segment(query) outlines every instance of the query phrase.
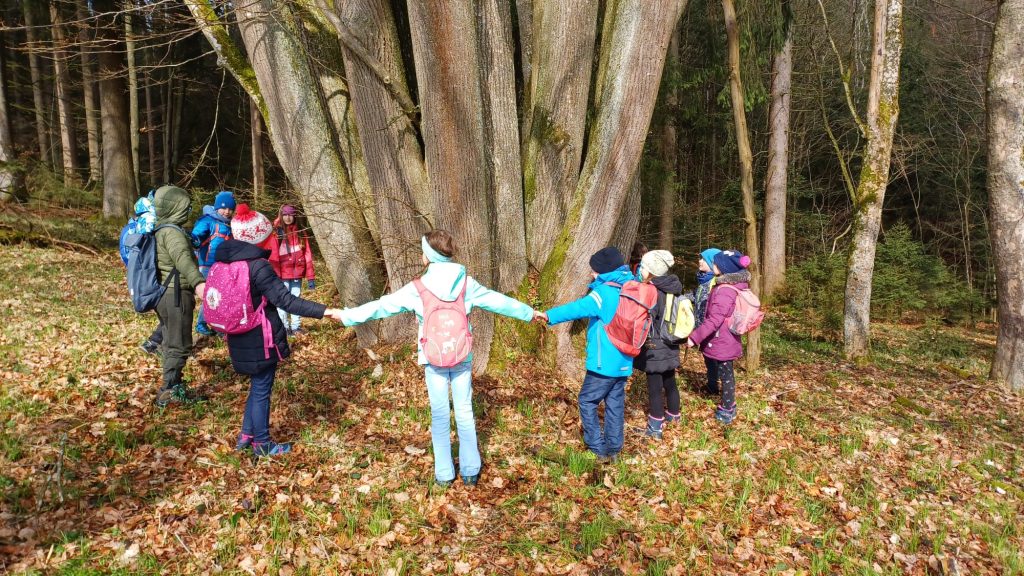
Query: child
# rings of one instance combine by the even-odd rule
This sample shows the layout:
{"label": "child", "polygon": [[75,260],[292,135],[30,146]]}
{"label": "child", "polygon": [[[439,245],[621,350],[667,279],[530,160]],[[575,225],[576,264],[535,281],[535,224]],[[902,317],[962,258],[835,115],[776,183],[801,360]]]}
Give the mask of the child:
{"label": "child", "polygon": [[[693,294],[695,305],[695,326],[699,326],[703,321],[705,316],[708,298],[715,281],[715,275],[712,269],[714,258],[722,250],[712,247],[701,252],[698,261],[697,284]],[[712,360],[705,356],[704,358],[707,371],[708,380],[704,388],[705,393],[714,396],[720,394],[716,375],[713,369]]]}
{"label": "child", "polygon": [[395,292],[355,308],[341,310],[340,319],[345,326],[353,326],[375,319],[381,319],[405,312],[415,312],[419,322],[418,363],[424,367],[432,418],[431,429],[434,457],[435,482],[442,487],[450,486],[456,477],[451,454],[450,425],[451,408],[448,398],[450,389],[459,439],[459,472],[465,485],[477,485],[481,466],[472,405],[471,353],[462,362],[451,368],[436,367],[428,362],[424,345],[428,340],[424,333],[425,300],[429,302],[430,311],[439,310],[438,304],[453,303],[463,297],[466,316],[476,307],[524,321],[544,319],[543,315],[524,303],[486,288],[467,275],[464,266],[452,261],[456,251],[453,237],[444,230],[433,230],[421,238],[423,261],[428,267],[426,273],[416,281],[407,284]]}
{"label": "child", "polygon": [[[216,196],[213,205],[206,205],[203,209],[203,214],[196,223],[192,230],[193,242],[199,245],[197,253],[200,271],[204,278],[208,276],[209,269],[215,261],[216,250],[222,242],[231,238],[231,232],[230,223],[236,204],[233,194],[228,191],[221,191]],[[196,325],[196,332],[205,336],[210,336],[214,333],[205,322],[202,305],[199,314]]]}
{"label": "child", "polygon": [[[714,417],[725,425],[731,424],[736,416],[734,361],[742,356],[743,350],[740,338],[729,330],[728,323],[736,305],[737,291],[749,288],[750,274],[748,269],[750,258],[735,250],[726,250],[714,256],[712,268],[716,276],[714,285],[710,292],[704,319],[688,338],[688,347],[698,346],[704,355],[709,371],[709,382],[716,386],[721,380],[721,398]],[[737,290],[724,287],[732,284]]]}
{"label": "child", "polygon": [[[279,216],[274,222],[274,233],[270,238],[270,262],[276,272],[292,295],[297,296],[301,294],[302,279],[306,279],[309,290],[315,290],[315,279],[312,254],[309,236],[305,229],[299,225],[296,209],[290,205],[283,205],[280,210]],[[300,330],[300,316],[294,315],[289,316],[283,309],[278,311],[289,334],[297,334]]]}
{"label": "child", "polygon": [[647,343],[635,360],[635,368],[646,373],[649,396],[648,420],[645,435],[656,440],[661,440],[663,424],[680,421],[680,398],[675,378],[675,374],[680,365],[679,352],[680,348],[679,344],[670,344],[664,340],[660,330],[665,317],[666,294],[671,294],[678,297],[682,294],[682,284],[676,275],[667,273],[674,264],[674,258],[670,252],[663,250],[655,250],[643,254],[639,270],[641,281],[650,281],[658,290],[658,301],[652,315],[653,326]]}
{"label": "child", "polygon": [[270,252],[264,248],[272,231],[271,223],[263,214],[249,210],[247,204],[241,204],[231,224],[232,239],[224,241],[217,250],[216,262],[228,263],[242,261],[248,262],[250,291],[253,309],[258,307],[264,296],[267,302],[264,311],[272,333],[273,350],[268,355],[262,325],[244,333],[231,335],[226,339],[232,364],[236,372],[250,376],[250,388],[236,450],[243,450],[250,446],[256,456],[276,456],[290,452],[291,444],[272,442],[269,431],[270,403],[278,362],[291,355],[284,327],[276,310],[280,307],[292,313],[311,318],[336,317],[341,310],[327,309],[324,305],[298,298],[288,292],[268,261]]}
{"label": "child", "polygon": [[[119,252],[123,262],[127,267],[129,256],[129,249],[125,242],[128,235],[133,234],[146,234],[153,231],[157,218],[153,203],[155,190],[150,190],[147,196],[139,198],[134,205],[135,215],[122,229],[119,240]],[[163,339],[162,327],[159,323],[151,334],[140,346],[143,351],[150,354],[157,354]]]}
{"label": "child", "polygon": [[184,403],[202,399],[192,394],[182,378],[186,362],[192,347],[192,324],[196,297],[202,299],[205,286],[205,277],[199,271],[189,234],[182,230],[191,213],[191,199],[188,193],[180,188],[168,185],[158,189],[154,195],[153,204],[157,219],[154,236],[156,245],[157,263],[160,282],[166,281],[169,275],[175,275],[155,309],[162,327],[162,358],[163,384],[156,397],[155,405],[162,408],[172,403]]}
{"label": "child", "polygon": [[[606,247],[592,255],[589,262],[593,271],[589,294],[577,300],[549,310],[547,316],[550,325],[581,319],[588,318],[586,361],[586,373],[579,395],[579,409],[584,431],[584,442],[602,464],[615,462],[623,444],[625,396],[625,384],[632,371],[633,359],[614,346],[605,330],[605,325],[612,320],[618,307],[621,286],[626,282],[635,279],[619,250],[614,247]],[[603,401],[605,405],[604,430],[598,418],[598,407]]]}
{"label": "child", "polygon": [[629,269],[635,275],[638,280],[640,280],[639,268],[642,257],[649,250],[646,244],[637,240],[633,245],[630,256]]}

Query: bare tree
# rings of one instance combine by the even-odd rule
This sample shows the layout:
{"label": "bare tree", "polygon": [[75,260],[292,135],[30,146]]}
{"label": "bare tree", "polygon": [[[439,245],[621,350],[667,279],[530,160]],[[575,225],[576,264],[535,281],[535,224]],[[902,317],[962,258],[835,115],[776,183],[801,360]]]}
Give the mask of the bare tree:
{"label": "bare tree", "polygon": [[784,281],[786,268],[786,224],[787,186],[789,166],[789,129],[791,108],[792,62],[792,52],[793,44],[791,19],[788,15],[789,11],[787,6],[783,8],[786,15],[783,20],[784,38],[782,46],[774,56],[772,66],[771,99],[769,114],[769,138],[768,163],[765,190],[763,279],[764,283],[762,297],[768,303]]}
{"label": "bare tree", "polygon": [[56,96],[57,97],[64,179],[65,185],[79,184],[77,155],[78,155],[76,128],[72,99],[70,94],[72,81],[68,66],[68,61],[70,57],[68,53],[62,14],[59,6],[55,0],[50,0],[51,27],[53,38],[53,48]]}
{"label": "bare tree", "polygon": [[[671,251],[673,247],[675,212],[676,200],[679,194],[677,173],[678,167],[678,150],[679,146],[675,115],[678,104],[678,89],[674,86],[670,86],[666,94],[665,105],[669,113],[663,124],[658,145],[664,167],[665,175],[660,193],[660,205],[658,238],[660,247]],[[672,35],[668,56],[675,66],[679,66],[680,48],[679,29]]]}
{"label": "bare tree", "polygon": [[93,34],[92,26],[88,22],[88,7],[86,1],[80,0],[75,2],[76,13],[79,29],[78,35],[80,51],[84,103],[89,159],[89,182],[98,182],[102,180],[102,162],[100,142],[100,128],[99,107],[97,97],[97,86],[95,78],[95,64],[92,52]]}
{"label": "bare tree", "polygon": [[992,250],[996,266],[998,302],[998,332],[996,350],[990,377],[1014,390],[1024,390],[1024,0],[1004,0],[999,4],[988,76],[987,104],[988,126],[988,183]]}
{"label": "bare tree", "polygon": [[125,70],[123,33],[116,22],[116,11],[112,0],[94,1],[93,5],[97,12],[104,12],[99,21],[99,37],[104,46],[99,52],[99,79],[101,114],[103,173],[103,212],[105,217],[122,218],[131,215],[133,202],[137,192],[135,183],[128,130],[128,104],[126,100]]}
{"label": "bare tree", "polygon": [[899,109],[898,97],[902,43],[902,0],[876,0],[874,28],[874,35],[865,130],[867,140],[862,167],[854,199],[856,212],[853,227],[852,247],[849,258],[845,298],[844,335],[844,347],[847,358],[854,359],[865,356],[870,350],[870,306],[875,253],[881,222],[882,207],[888,182],[893,140]]}
{"label": "bare tree", "polygon": [[8,96],[7,79],[5,67],[6,61],[6,45],[4,34],[0,32],[0,204],[22,196],[24,191],[19,181],[17,173],[7,164],[15,159],[8,109]]}
{"label": "bare tree", "polygon": [[39,24],[36,12],[37,3],[32,0],[22,0],[22,4],[25,24],[30,71],[39,156],[39,161],[45,164],[50,163],[50,135],[48,127],[47,112],[49,108],[46,96],[43,66],[39,53],[40,49]]}
{"label": "bare tree", "polygon": [[[745,249],[752,262],[750,266],[751,279],[750,288],[756,293],[760,293],[760,263],[758,243],[757,221],[755,208],[753,178],[753,158],[747,125],[740,62],[740,42],[738,24],[733,0],[722,0],[727,37],[730,78],[730,90],[740,164],[742,201],[745,224]],[[748,370],[757,370],[760,362],[760,330],[755,330],[747,334],[747,344],[745,352],[745,365]]]}
{"label": "bare tree", "polygon": [[134,184],[136,189],[141,189],[140,176],[141,167],[140,158],[140,133],[138,68],[136,62],[135,32],[134,15],[135,4],[134,0],[126,0],[123,15],[125,34],[125,42],[127,62],[129,106],[128,104],[130,144]]}
{"label": "bare tree", "polygon": [[263,163],[264,159],[263,148],[263,122],[262,117],[256,103],[250,100],[250,125],[253,191],[254,204],[258,204],[258,199],[263,195],[265,184],[265,175]]}

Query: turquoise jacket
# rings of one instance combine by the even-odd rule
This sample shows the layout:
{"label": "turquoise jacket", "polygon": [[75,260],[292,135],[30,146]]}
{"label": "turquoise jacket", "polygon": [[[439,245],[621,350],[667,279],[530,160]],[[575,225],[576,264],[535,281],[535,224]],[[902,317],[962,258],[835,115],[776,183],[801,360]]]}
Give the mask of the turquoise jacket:
{"label": "turquoise jacket", "polygon": [[[420,279],[428,290],[442,300],[450,302],[456,300],[464,285],[466,286],[465,302],[467,316],[475,307],[525,321],[533,320],[534,309],[528,305],[498,292],[486,288],[467,275],[463,264],[450,263],[431,263],[426,272]],[[423,304],[415,285],[411,281],[398,290],[377,300],[366,303],[360,306],[342,311],[342,321],[345,326],[354,326],[372,320],[378,320],[406,312],[415,312],[419,325],[419,331],[417,339],[418,363],[425,366],[427,362],[419,343],[422,337]],[[473,358],[471,354],[467,362]]]}
{"label": "turquoise jacket", "polygon": [[620,286],[628,281],[637,279],[625,265],[613,271],[599,275],[589,286],[590,292],[585,296],[573,302],[553,308],[547,312],[549,324],[553,325],[564,322],[588,318],[586,357],[586,369],[601,375],[611,377],[627,377],[631,374],[633,366],[633,358],[623,353],[610,342],[604,326],[611,321],[618,307],[620,288],[607,283],[615,283]]}

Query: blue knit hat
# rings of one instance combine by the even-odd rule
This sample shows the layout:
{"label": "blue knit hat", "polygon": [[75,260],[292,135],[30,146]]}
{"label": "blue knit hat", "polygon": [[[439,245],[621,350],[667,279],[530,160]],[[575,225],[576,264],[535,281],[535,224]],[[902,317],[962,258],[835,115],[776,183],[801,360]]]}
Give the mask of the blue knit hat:
{"label": "blue knit hat", "polygon": [[714,257],[714,264],[718,267],[720,274],[728,274],[737,272],[748,267],[751,262],[750,258],[737,250],[727,250],[721,252]]}
{"label": "blue knit hat", "polygon": [[229,209],[234,210],[236,207],[236,202],[232,192],[228,191],[221,191],[216,195],[214,203],[214,209],[218,210],[221,209]]}
{"label": "blue knit hat", "polygon": [[700,253],[701,257],[707,264],[710,269],[714,263],[715,256],[717,256],[721,251],[720,249],[712,247],[706,249]]}
{"label": "blue knit hat", "polygon": [[625,264],[625,259],[621,252],[615,247],[606,247],[593,254],[588,262],[595,273],[602,274],[607,273],[617,269]]}

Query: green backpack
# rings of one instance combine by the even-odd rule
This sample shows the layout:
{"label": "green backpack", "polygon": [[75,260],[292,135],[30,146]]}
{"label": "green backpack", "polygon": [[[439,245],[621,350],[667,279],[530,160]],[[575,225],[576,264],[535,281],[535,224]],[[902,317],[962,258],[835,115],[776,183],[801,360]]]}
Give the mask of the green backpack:
{"label": "green backpack", "polygon": [[695,327],[695,318],[693,302],[689,297],[666,294],[665,301],[664,316],[662,324],[662,338],[668,345],[680,345],[686,342],[688,337]]}

